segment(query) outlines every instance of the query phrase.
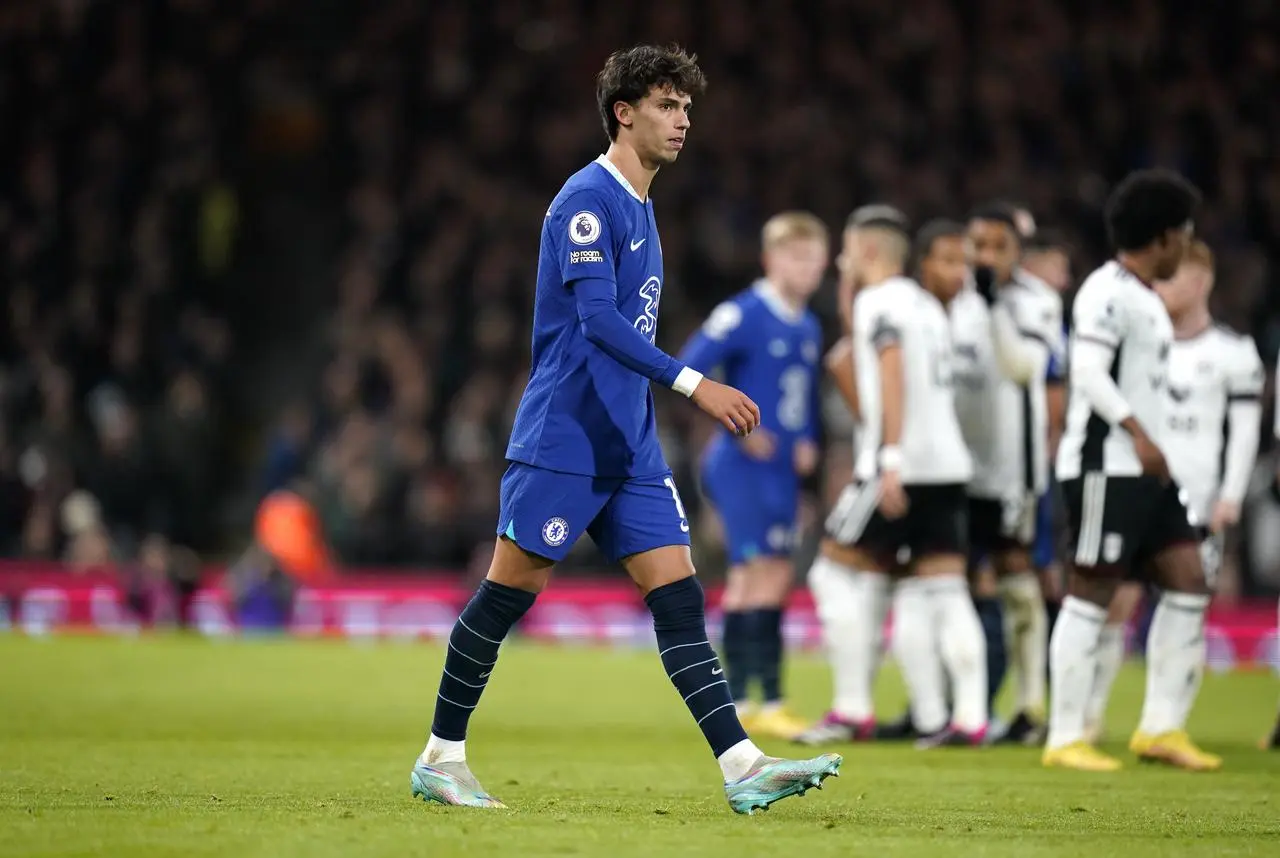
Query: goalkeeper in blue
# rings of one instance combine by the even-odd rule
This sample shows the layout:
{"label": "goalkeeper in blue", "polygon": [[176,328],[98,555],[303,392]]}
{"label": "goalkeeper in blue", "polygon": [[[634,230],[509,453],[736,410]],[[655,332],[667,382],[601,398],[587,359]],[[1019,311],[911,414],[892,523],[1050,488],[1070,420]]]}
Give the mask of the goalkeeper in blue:
{"label": "goalkeeper in blue", "polygon": [[[505,806],[482,787],[466,763],[467,724],[497,666],[500,644],[547,584],[552,569],[584,532],[634,580],[651,611],[662,665],[718,761],[728,802],[735,812],[748,813],[816,786],[837,771],[843,759],[834,753],[803,761],[768,758],[748,737],[740,722],[720,663],[706,636],[703,593],[691,563],[688,519],[658,440],[651,382],[678,392],[732,432],[747,437],[760,423],[759,408],[742,392],[707,378],[655,347],[657,319],[663,283],[662,251],[648,190],[659,168],[676,162],[689,130],[691,100],[705,89],[705,79],[693,57],[676,48],[642,46],[612,54],[597,79],[597,103],[610,144],[606,153],[569,178],[550,205],[543,224],[534,304],[531,371],[506,452],[510,464],[502,480],[496,548],[489,572],[451,630],[429,741],[409,776],[414,795],[441,804],[491,808]],[[592,678],[583,676],[583,693],[589,693]]]}
{"label": "goalkeeper in blue", "polygon": [[[828,263],[829,235],[821,220],[807,212],[785,212],[772,217],[762,229],[763,279],[717,307],[679,357],[689,366],[702,372],[720,370],[726,383],[742,390],[761,406],[761,426],[745,439],[722,430],[708,445],[702,467],[702,491],[719,513],[724,530],[729,565],[722,605],[724,621],[721,649],[730,690],[744,724],[752,734],[792,740],[809,726],[783,705],[781,674],[783,654],[782,618],[794,577],[793,561],[801,479],[812,473],[817,464],[818,388],[821,326],[806,304],[818,287]],[[758,685],[762,704],[758,710],[749,698],[754,685]]]}

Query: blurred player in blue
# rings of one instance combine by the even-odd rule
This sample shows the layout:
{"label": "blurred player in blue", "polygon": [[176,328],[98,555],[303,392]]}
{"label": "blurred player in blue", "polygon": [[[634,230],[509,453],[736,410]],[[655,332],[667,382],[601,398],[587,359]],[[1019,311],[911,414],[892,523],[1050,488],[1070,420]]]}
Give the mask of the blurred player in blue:
{"label": "blurred player in blue", "polygon": [[[743,723],[753,733],[791,740],[808,726],[784,707],[781,686],[783,609],[794,578],[793,560],[800,479],[812,473],[817,463],[818,370],[822,336],[818,319],[805,308],[827,268],[830,236],[819,218],[806,212],[787,212],[771,217],[762,230],[763,279],[717,307],[680,356],[683,363],[702,372],[722,371],[726,383],[742,390],[761,406],[761,426],[745,439],[727,431],[718,433],[705,452],[702,476],[703,492],[720,513],[730,565],[722,604],[724,624],[722,647],[729,687]],[[756,712],[749,701],[751,684],[759,683],[763,706]]]}
{"label": "blurred player in blue", "polygon": [[[531,372],[509,441],[494,556],[489,572],[451,631],[430,737],[410,776],[413,795],[449,806],[503,807],[471,774],[465,758],[467,724],[496,665],[501,642],[547,584],[552,569],[584,532],[635,581],[652,614],[662,665],[718,760],[728,801],[735,812],[747,813],[815,786],[839,769],[842,757],[828,754],[802,762],[765,757],[741,727],[722,669],[705,633],[704,593],[694,574],[684,507],[659,444],[651,382],[676,391],[733,432],[748,436],[759,424],[759,408],[742,392],[711,380],[661,351],[654,345],[663,281],[662,251],[648,190],[659,168],[675,162],[686,141],[692,97],[704,91],[706,81],[694,58],[679,49],[642,46],[612,54],[597,78],[597,103],[610,144],[606,153],[569,178],[548,208],[542,229],[533,320]],[[582,676],[582,695],[592,694],[593,676]]]}

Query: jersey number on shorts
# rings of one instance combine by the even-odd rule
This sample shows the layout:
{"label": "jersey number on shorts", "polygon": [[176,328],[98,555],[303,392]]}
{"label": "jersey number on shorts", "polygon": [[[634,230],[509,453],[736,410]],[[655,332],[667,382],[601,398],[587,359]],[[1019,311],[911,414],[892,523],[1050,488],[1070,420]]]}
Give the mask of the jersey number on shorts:
{"label": "jersey number on shorts", "polygon": [[664,482],[671,492],[674,503],[678,514],[681,520],[680,525],[681,531],[687,533],[690,528],[687,520],[687,516],[679,493],[673,478],[669,476],[664,478]]}
{"label": "jersey number on shorts", "polygon": [[809,371],[805,366],[796,365],[787,368],[780,375],[779,383],[782,395],[778,407],[778,420],[783,428],[792,432],[798,432],[803,430],[809,418],[808,412],[809,390]]}

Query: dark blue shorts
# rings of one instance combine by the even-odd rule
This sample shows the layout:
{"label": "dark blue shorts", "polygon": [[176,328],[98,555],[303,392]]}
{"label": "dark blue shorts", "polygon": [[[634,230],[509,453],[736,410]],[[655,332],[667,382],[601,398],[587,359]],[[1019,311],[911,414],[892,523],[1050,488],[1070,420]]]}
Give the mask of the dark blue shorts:
{"label": "dark blue shorts", "polygon": [[583,533],[588,534],[608,560],[616,562],[626,557],[663,546],[690,544],[689,525],[684,506],[670,472],[650,477],[628,478],[605,478],[554,471],[511,461],[501,481],[498,533],[512,540],[525,551],[556,561],[563,560]]}
{"label": "dark blue shorts", "polygon": [[796,479],[790,474],[779,475],[761,468],[740,468],[716,467],[709,461],[702,474],[703,492],[719,514],[724,529],[727,555],[731,565],[743,564],[760,557],[790,557],[796,544],[799,492]]}

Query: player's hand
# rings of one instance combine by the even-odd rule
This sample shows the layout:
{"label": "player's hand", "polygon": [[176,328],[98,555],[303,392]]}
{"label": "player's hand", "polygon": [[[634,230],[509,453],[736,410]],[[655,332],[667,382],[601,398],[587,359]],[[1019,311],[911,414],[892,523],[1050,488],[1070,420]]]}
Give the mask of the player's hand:
{"label": "player's hand", "polygon": [[740,436],[747,436],[760,425],[760,412],[758,406],[741,391],[707,378],[702,378],[690,398],[698,407],[731,431]]}
{"label": "player's hand", "polygon": [[816,469],[819,457],[819,450],[817,444],[807,439],[800,439],[793,447],[793,463],[796,473],[803,478],[812,474]]}
{"label": "player's hand", "polygon": [[988,306],[993,305],[996,299],[995,272],[990,266],[979,266],[974,268],[973,273],[976,290]]}
{"label": "player's hand", "polygon": [[777,448],[777,440],[774,434],[763,428],[759,428],[748,436],[742,439],[739,443],[744,452],[751,458],[758,461],[767,461],[773,458]]}
{"label": "player's hand", "polygon": [[884,517],[891,520],[900,518],[907,514],[909,503],[898,472],[890,470],[882,472],[881,477],[879,508]]}
{"label": "player's hand", "polygon": [[1158,477],[1162,483],[1169,483],[1171,479],[1170,469],[1162,452],[1134,419],[1130,417],[1122,424],[1130,433],[1133,439],[1135,453],[1142,467],[1143,474]]}
{"label": "player's hand", "polygon": [[1209,525],[1210,531],[1216,534],[1224,532],[1229,527],[1236,525],[1240,521],[1241,509],[1240,504],[1231,501],[1219,499],[1212,510]]}

